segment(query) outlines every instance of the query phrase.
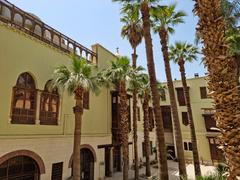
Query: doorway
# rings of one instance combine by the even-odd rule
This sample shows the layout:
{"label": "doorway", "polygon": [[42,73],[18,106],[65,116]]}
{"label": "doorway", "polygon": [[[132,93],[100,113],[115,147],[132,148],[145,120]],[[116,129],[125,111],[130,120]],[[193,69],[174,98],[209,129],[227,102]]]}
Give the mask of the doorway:
{"label": "doorway", "polygon": [[81,180],[94,180],[94,158],[92,152],[87,148],[83,148],[82,147],[80,156],[81,160]]}

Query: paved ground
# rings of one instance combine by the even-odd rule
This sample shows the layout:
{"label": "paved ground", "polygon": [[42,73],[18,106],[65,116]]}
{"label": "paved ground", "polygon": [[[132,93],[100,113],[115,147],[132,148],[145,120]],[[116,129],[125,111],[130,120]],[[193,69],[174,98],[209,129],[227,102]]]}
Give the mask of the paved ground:
{"label": "paved ground", "polygon": [[[176,162],[172,161],[168,161],[169,172],[170,180],[179,180],[178,174],[179,176],[178,169],[178,164]],[[213,173],[215,168],[212,166],[203,166],[201,165],[202,174],[205,175],[207,175]],[[194,180],[194,168],[192,164],[188,164],[190,165],[187,165],[187,173],[190,180]],[[122,180],[122,173],[114,173],[113,177],[107,178],[105,179],[110,180]],[[152,176],[158,177],[157,176],[157,169],[155,168],[151,168]],[[134,172],[135,171],[131,170],[129,172],[129,179],[133,179],[134,177]],[[145,173],[145,167],[144,167],[140,169],[140,175]],[[144,180],[144,178],[140,178],[140,180]]]}

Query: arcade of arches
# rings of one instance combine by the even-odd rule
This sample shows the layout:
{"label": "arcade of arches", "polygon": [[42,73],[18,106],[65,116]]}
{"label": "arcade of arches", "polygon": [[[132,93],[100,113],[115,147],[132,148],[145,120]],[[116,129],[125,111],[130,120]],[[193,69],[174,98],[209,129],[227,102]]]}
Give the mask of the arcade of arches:
{"label": "arcade of arches", "polygon": [[[17,150],[19,151],[15,151],[5,154],[6,155],[0,157],[0,180],[41,180],[40,175],[45,173],[45,166],[43,161],[42,158],[35,153],[31,151],[25,150]],[[94,150],[91,146],[87,145],[86,145],[81,148],[81,170],[82,180],[94,180],[94,164],[96,160],[96,155]],[[72,163],[72,156],[69,161],[69,164]],[[52,170],[48,170],[49,173]],[[62,173],[61,176],[58,176],[62,178]]]}

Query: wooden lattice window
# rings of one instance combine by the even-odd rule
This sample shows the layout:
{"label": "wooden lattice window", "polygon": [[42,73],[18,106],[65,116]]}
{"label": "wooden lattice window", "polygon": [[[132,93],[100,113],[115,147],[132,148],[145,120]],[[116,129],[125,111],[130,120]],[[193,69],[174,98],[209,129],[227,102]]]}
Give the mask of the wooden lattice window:
{"label": "wooden lattice window", "polygon": [[89,103],[90,95],[89,91],[85,90],[83,94],[83,108],[85,109],[89,109]]}
{"label": "wooden lattice window", "polygon": [[173,129],[172,124],[171,109],[171,107],[169,106],[161,106],[162,113],[163,123],[164,130],[167,132],[172,132]]}
{"label": "wooden lattice window", "polygon": [[222,161],[224,162],[225,160],[225,156],[224,158],[223,152],[222,150],[218,148],[219,144],[219,140],[215,137],[210,137],[208,138],[209,142],[209,146],[211,155],[211,159],[214,160]]}
{"label": "wooden lattice window", "polygon": [[189,121],[188,114],[187,112],[182,112],[182,122],[185,126],[189,125]]}
{"label": "wooden lattice window", "polygon": [[16,124],[35,124],[36,114],[37,92],[35,86],[35,82],[33,78],[29,73],[25,72],[26,73],[23,73],[18,77],[16,85],[13,88],[12,106],[11,109],[11,123]]}
{"label": "wooden lattice window", "polygon": [[18,156],[7,160],[0,165],[0,179],[3,180],[39,180],[40,173],[39,172],[39,168],[37,164],[32,158],[25,156]]}
{"label": "wooden lattice window", "polygon": [[57,125],[58,121],[59,105],[60,99],[57,88],[51,88],[50,83],[51,85],[51,80],[49,80],[46,84],[44,90],[41,94],[40,105],[40,124],[47,125]]}
{"label": "wooden lattice window", "polygon": [[51,180],[62,180],[63,166],[63,162],[58,162],[60,163],[56,163],[52,164],[52,173]]}
{"label": "wooden lattice window", "polygon": [[183,88],[176,88],[177,93],[177,97],[179,104],[179,106],[185,106],[186,105],[184,93]]}
{"label": "wooden lattice window", "polygon": [[208,98],[207,95],[207,88],[205,87],[200,87],[200,93],[201,99],[205,99]]}

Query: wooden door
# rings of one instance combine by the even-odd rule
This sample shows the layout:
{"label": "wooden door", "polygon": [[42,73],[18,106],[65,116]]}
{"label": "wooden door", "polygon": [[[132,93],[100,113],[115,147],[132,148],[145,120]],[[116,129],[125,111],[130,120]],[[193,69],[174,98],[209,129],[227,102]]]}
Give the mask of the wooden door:
{"label": "wooden door", "polygon": [[87,148],[83,148],[82,150],[81,148],[81,180],[93,180],[94,178],[94,160],[92,152],[88,149]]}

